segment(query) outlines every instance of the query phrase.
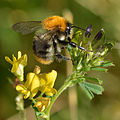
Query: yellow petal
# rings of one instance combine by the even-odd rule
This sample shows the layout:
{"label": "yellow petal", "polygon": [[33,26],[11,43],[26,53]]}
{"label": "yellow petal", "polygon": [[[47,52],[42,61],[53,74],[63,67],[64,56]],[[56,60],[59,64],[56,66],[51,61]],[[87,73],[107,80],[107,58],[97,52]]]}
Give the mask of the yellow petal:
{"label": "yellow petal", "polygon": [[27,89],[24,85],[21,84],[16,86],[16,90],[19,92],[23,92],[28,90]]}
{"label": "yellow petal", "polygon": [[23,85],[17,85],[16,88],[17,91],[25,95],[24,98],[25,99],[27,99],[30,95],[30,91],[28,91],[26,87]]}
{"label": "yellow petal", "polygon": [[27,99],[30,95],[30,91],[27,91],[24,97],[24,99]]}
{"label": "yellow petal", "polygon": [[33,106],[36,107],[37,107],[37,108],[41,113],[42,111],[43,105],[41,101],[37,101],[39,102],[35,102],[37,103]]}
{"label": "yellow petal", "polygon": [[50,87],[53,87],[54,86],[54,82],[55,82],[57,76],[57,72],[54,70],[53,69],[50,73],[46,74],[47,85]]}
{"label": "yellow petal", "polygon": [[57,94],[57,90],[54,88],[53,87],[51,91],[53,94]]}
{"label": "yellow petal", "polygon": [[36,100],[40,101],[44,104],[48,105],[50,102],[51,98],[45,97],[38,97]]}
{"label": "yellow petal", "polygon": [[50,93],[44,93],[48,96],[53,96],[53,93],[49,92]]}
{"label": "yellow petal", "polygon": [[29,88],[31,85],[33,79],[35,75],[35,73],[28,73],[26,79],[27,79],[25,83],[26,88]]}
{"label": "yellow petal", "polygon": [[43,104],[41,103],[43,102],[40,101],[36,102],[37,103],[33,106],[35,107],[39,107]]}
{"label": "yellow petal", "polygon": [[31,84],[30,89],[31,93],[31,97],[34,97],[37,93],[39,89],[40,85],[40,83],[39,79],[37,75],[34,75],[34,77]]}
{"label": "yellow petal", "polygon": [[52,72],[45,74],[46,73],[42,74],[39,75],[40,83],[40,91],[43,93],[45,93],[46,89],[45,91],[46,87],[48,88],[52,88],[54,86],[54,82],[55,82],[57,76],[57,72],[54,70],[52,70]]}
{"label": "yellow petal", "polygon": [[46,107],[45,106],[44,104],[41,109],[38,111],[43,112],[44,111]]}
{"label": "yellow petal", "polygon": [[46,76],[45,75],[47,74],[44,73],[37,76],[39,76],[40,83],[40,87],[42,87],[46,85]]}
{"label": "yellow petal", "polygon": [[19,57],[20,64],[22,64],[24,66],[28,65],[27,64],[27,55],[25,53],[20,59]]}
{"label": "yellow petal", "polygon": [[50,98],[43,97],[39,97],[38,99],[37,97],[38,102],[35,102],[37,103],[33,106],[37,107],[40,112],[42,112],[46,109],[50,102]]}
{"label": "yellow petal", "polygon": [[29,89],[31,93],[31,97],[34,97],[37,93],[39,89],[40,85],[40,81],[38,76],[34,73],[28,73],[27,75],[27,79],[25,83],[25,87]]}
{"label": "yellow petal", "polygon": [[18,69],[19,64],[20,63],[17,62],[13,63],[13,65],[11,71],[13,73],[15,73]]}
{"label": "yellow petal", "polygon": [[11,59],[7,56],[5,56],[5,60],[11,64],[13,64],[13,60],[12,62]]}
{"label": "yellow petal", "polygon": [[16,56],[15,58],[14,54],[12,54],[13,60],[13,64],[16,60]]}
{"label": "yellow petal", "polygon": [[44,90],[45,94],[48,96],[52,96],[57,93],[57,90],[53,88],[46,87]]}
{"label": "yellow petal", "polygon": [[18,59],[21,58],[22,54],[21,51],[18,51]]}

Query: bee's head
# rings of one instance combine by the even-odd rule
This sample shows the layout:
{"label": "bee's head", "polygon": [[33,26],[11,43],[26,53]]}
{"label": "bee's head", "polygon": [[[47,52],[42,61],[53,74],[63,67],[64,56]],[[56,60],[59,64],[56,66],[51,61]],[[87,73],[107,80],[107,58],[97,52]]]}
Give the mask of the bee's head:
{"label": "bee's head", "polygon": [[90,25],[86,28],[88,29],[84,29],[80,27],[74,25],[68,22],[67,23],[65,32],[65,36],[70,36],[68,35],[72,34],[73,28],[75,28],[79,29],[83,31],[85,31],[85,37],[88,37],[86,36],[90,37],[92,28],[92,25]]}
{"label": "bee's head", "polygon": [[72,27],[70,23],[68,22],[66,26],[65,36],[66,35],[67,36],[71,34],[72,32]]}

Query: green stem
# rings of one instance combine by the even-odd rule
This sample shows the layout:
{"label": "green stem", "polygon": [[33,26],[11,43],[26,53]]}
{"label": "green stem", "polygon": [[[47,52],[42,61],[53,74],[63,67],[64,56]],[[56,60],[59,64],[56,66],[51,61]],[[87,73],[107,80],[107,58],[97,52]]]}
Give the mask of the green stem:
{"label": "green stem", "polygon": [[36,113],[35,111],[36,120],[39,120],[39,117]]}
{"label": "green stem", "polygon": [[50,104],[47,109],[45,113],[46,113],[47,117],[46,120],[50,120],[50,111],[55,101],[63,91],[71,85],[71,81],[70,80],[73,74],[71,74],[66,80],[66,81],[61,87],[58,91],[57,94],[54,95],[50,103]]}

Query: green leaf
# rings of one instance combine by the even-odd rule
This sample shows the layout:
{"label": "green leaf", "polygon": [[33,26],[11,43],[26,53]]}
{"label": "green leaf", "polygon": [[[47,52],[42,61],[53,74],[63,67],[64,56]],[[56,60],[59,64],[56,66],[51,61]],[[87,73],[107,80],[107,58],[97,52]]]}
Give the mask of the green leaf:
{"label": "green leaf", "polygon": [[83,70],[87,72],[91,70],[92,69],[88,66],[85,66]]}
{"label": "green leaf", "polygon": [[103,67],[114,66],[114,64],[112,62],[106,61],[100,65]]}
{"label": "green leaf", "polygon": [[83,77],[86,79],[97,82],[101,85],[103,81],[98,78],[90,77]]}
{"label": "green leaf", "polygon": [[79,84],[86,94],[90,99],[93,99],[94,98],[94,94],[82,83],[84,82],[79,82]]}
{"label": "green leaf", "polygon": [[[95,94],[99,95],[100,93],[101,95],[104,90],[102,86],[96,84],[85,82],[79,82],[79,84],[83,89],[86,93],[90,99],[94,98],[94,95]],[[94,93],[94,94],[93,94],[93,93]]]}
{"label": "green leaf", "polygon": [[77,70],[80,70],[82,67],[82,62],[81,64],[82,58],[82,56],[79,60],[79,63],[77,65]]}
{"label": "green leaf", "polygon": [[79,31],[77,31],[73,34],[72,39],[71,41],[77,44],[81,43],[80,42],[80,37],[82,36],[82,32],[78,30]]}
{"label": "green leaf", "polygon": [[108,72],[106,71],[109,69],[99,67],[92,67],[91,70],[98,71]]}
{"label": "green leaf", "polygon": [[99,95],[100,93],[101,95],[104,90],[103,87],[97,84],[90,83],[86,82],[84,82],[85,86],[91,91],[94,93]]}
{"label": "green leaf", "polygon": [[77,31],[73,34],[73,38],[72,41],[75,42],[77,38],[78,40],[82,34],[82,32],[78,30],[79,31]]}

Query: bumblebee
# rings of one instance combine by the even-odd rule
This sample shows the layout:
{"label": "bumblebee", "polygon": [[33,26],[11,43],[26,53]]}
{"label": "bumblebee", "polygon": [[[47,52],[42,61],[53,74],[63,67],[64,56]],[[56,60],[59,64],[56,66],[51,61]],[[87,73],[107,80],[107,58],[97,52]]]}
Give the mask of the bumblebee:
{"label": "bumblebee", "polygon": [[52,16],[47,18],[43,21],[25,21],[17,23],[12,26],[13,30],[17,32],[21,32],[23,34],[28,34],[34,32],[35,32],[35,34],[33,40],[33,49],[34,53],[36,56],[38,61],[43,64],[49,64],[53,62],[54,58],[57,58],[59,60],[71,60],[68,57],[64,56],[61,54],[61,50],[63,49],[69,44],[73,47],[78,47],[79,49],[86,50],[82,47],[77,45],[73,42],[71,42],[71,38],[70,37],[72,33],[72,31],[74,27],[79,28],[70,23],[62,17],[58,16]]}

